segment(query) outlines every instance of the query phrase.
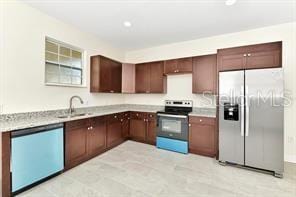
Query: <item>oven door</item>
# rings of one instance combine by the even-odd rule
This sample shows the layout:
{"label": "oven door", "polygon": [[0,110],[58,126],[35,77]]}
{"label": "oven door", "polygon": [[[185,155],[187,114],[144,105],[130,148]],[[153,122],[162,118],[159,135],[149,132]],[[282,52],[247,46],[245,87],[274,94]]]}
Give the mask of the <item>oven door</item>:
{"label": "oven door", "polygon": [[184,115],[180,115],[162,114],[157,114],[157,136],[162,137],[177,139],[181,140],[188,141],[188,116]]}

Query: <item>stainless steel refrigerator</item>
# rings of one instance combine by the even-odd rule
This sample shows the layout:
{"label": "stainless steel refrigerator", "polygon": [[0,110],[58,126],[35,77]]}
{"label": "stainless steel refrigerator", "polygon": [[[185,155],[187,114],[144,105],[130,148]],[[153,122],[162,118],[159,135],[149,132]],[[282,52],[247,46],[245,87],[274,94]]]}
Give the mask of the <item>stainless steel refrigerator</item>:
{"label": "stainless steel refrigerator", "polygon": [[283,95],[284,87],[282,68],[274,68],[272,69],[261,69],[221,72],[219,74],[219,161],[237,164],[249,167],[273,171],[275,176],[281,177],[284,171],[283,152],[283,135],[284,129],[283,125],[284,119],[284,99]]}

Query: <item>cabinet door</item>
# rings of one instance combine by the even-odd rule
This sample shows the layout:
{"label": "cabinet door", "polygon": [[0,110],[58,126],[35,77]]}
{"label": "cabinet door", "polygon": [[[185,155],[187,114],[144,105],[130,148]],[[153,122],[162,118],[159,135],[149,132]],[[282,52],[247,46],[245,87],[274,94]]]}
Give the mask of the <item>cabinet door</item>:
{"label": "cabinet door", "polygon": [[66,123],[65,142],[65,168],[68,169],[77,165],[81,163],[87,159],[87,156],[88,152],[87,153],[88,146],[87,148],[88,140],[88,132],[87,128],[88,124],[87,121],[89,120],[77,120],[79,121],[74,121]]}
{"label": "cabinet door", "polygon": [[100,57],[100,63],[99,74],[100,92],[110,92],[112,84],[112,60],[109,59],[105,57],[101,56]]}
{"label": "cabinet door", "polygon": [[131,118],[130,121],[130,136],[132,139],[144,142],[146,138],[146,123],[145,119],[139,119]]}
{"label": "cabinet door", "polygon": [[88,140],[89,150],[88,152],[90,157],[96,156],[97,155],[102,152],[106,149],[106,136],[107,126],[104,117],[99,117],[97,118],[93,118],[92,121],[90,130],[87,132],[89,133]]}
{"label": "cabinet door", "polygon": [[261,52],[249,53],[247,54],[247,58],[246,69],[262,68],[266,68],[281,67],[281,51],[279,50],[276,50],[272,51],[267,51]]}
{"label": "cabinet door", "polygon": [[207,56],[203,56],[195,57],[193,61],[193,81],[192,88],[193,86],[192,92],[200,94],[205,93],[215,93],[216,91],[216,80],[217,76],[216,65],[217,59],[216,55],[205,55]]}
{"label": "cabinet door", "polygon": [[99,92],[100,90],[100,56],[92,56],[91,58],[90,75],[90,92]]}
{"label": "cabinet door", "polygon": [[162,62],[154,62],[149,64],[150,66],[150,93],[162,93],[166,92],[166,78],[164,75],[164,63]]}
{"label": "cabinet door", "polygon": [[150,68],[149,64],[145,64],[147,63],[143,64],[137,64],[136,67],[136,93],[149,93],[150,87]]}
{"label": "cabinet door", "polygon": [[178,60],[176,59],[172,59],[174,60],[165,60],[164,63],[164,74],[173,74],[177,72],[177,70]]}
{"label": "cabinet door", "polygon": [[115,115],[110,115],[108,118],[107,135],[107,147],[109,148],[117,145],[121,143],[122,141],[122,130],[121,123],[120,119],[119,114],[113,114]]}
{"label": "cabinet door", "polygon": [[146,141],[151,144],[156,144],[156,133],[157,127],[156,114],[152,113],[154,114],[148,114],[147,123],[147,132]]}
{"label": "cabinet door", "polygon": [[214,157],[216,154],[216,139],[215,124],[215,120],[214,118],[194,117],[190,117],[189,138],[189,148],[190,152],[203,155],[208,156]]}
{"label": "cabinet door", "polygon": [[111,84],[110,91],[111,93],[116,92],[114,93],[119,93],[121,92],[122,84],[121,86],[122,82],[122,64],[118,62],[114,61],[112,62],[111,77]]}
{"label": "cabinet door", "polygon": [[246,54],[231,54],[229,55],[218,55],[218,65],[219,71],[237,70],[240,70],[245,68],[247,59]]}
{"label": "cabinet door", "polygon": [[126,113],[123,113],[121,121],[122,123],[122,137],[123,139],[127,139],[129,136],[129,130],[130,114],[128,112],[124,112]]}
{"label": "cabinet door", "polygon": [[192,61],[192,57],[187,57],[189,58],[182,58],[178,59],[177,73],[191,73],[192,71],[192,66],[193,62]]}

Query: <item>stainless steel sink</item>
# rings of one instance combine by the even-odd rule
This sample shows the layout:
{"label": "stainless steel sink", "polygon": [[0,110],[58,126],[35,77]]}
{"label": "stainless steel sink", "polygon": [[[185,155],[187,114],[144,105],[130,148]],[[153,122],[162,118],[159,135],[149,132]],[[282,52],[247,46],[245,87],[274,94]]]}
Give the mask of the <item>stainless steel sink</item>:
{"label": "stainless steel sink", "polygon": [[71,118],[85,116],[93,114],[91,113],[81,113],[79,114],[66,115],[58,116],[58,118]]}

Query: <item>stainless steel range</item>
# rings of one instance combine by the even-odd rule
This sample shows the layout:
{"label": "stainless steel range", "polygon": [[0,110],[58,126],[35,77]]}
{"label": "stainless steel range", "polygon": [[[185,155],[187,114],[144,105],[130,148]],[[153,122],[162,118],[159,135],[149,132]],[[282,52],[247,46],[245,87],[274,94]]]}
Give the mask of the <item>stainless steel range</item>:
{"label": "stainless steel range", "polygon": [[177,152],[188,153],[188,134],[189,130],[188,121],[188,115],[192,110],[193,102],[189,100],[183,100],[179,101],[173,100],[165,100],[165,110],[157,112],[157,147],[160,148]]}

